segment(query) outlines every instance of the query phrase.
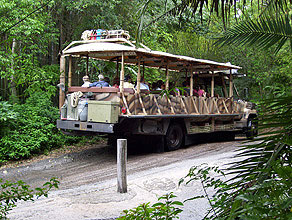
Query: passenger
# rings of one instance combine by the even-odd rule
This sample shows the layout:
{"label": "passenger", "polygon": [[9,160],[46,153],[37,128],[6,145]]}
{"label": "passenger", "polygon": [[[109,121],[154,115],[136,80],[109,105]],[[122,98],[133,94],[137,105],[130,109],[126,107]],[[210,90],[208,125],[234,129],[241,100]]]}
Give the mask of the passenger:
{"label": "passenger", "polygon": [[[150,90],[149,87],[145,82],[145,81],[144,77],[141,77],[140,84],[140,89],[144,90],[148,90],[149,91]],[[136,87],[137,89],[137,86]]]}
{"label": "passenger", "polygon": [[111,87],[110,82],[110,78],[108,77],[104,77],[104,81],[108,83],[109,85],[109,87]]}
{"label": "passenger", "polygon": [[83,78],[83,82],[84,82],[82,86],[80,87],[90,87],[90,85],[89,76],[87,75],[86,74]]}
{"label": "passenger", "polygon": [[201,86],[196,86],[194,90],[194,94],[197,96],[202,97],[204,96],[205,98],[206,94],[204,90],[199,87]]}
{"label": "passenger", "polygon": [[134,89],[135,85],[134,87],[134,84],[131,83],[131,76],[130,75],[126,75],[124,78],[124,88],[130,88]]}
{"label": "passenger", "polygon": [[116,76],[113,80],[113,87],[115,88],[119,88],[119,86],[120,82],[119,77]]}
{"label": "passenger", "polygon": [[183,87],[182,95],[185,96],[189,96],[190,94],[190,85],[189,81],[184,81],[182,85]]}
{"label": "passenger", "polygon": [[153,82],[151,86],[151,90],[153,91],[158,90],[157,82]]}
{"label": "passenger", "polygon": [[165,90],[165,85],[163,81],[162,80],[158,80],[157,83],[157,89],[155,90]]}
{"label": "passenger", "polygon": [[109,84],[108,83],[104,81],[104,76],[101,74],[98,75],[99,81],[97,82],[92,83],[91,82],[90,87],[109,87]]}
{"label": "passenger", "polygon": [[206,92],[202,89],[201,89],[199,85],[198,95],[201,97],[206,97]]}

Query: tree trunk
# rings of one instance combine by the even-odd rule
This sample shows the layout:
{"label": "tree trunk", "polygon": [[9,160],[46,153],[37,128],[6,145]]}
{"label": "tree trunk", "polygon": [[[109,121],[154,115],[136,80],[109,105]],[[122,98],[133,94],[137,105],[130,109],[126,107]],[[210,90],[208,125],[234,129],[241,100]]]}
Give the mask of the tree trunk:
{"label": "tree trunk", "polygon": [[15,77],[14,60],[14,56],[16,48],[17,43],[16,42],[15,38],[13,38],[12,48],[11,52],[12,50],[12,56],[11,69],[11,73],[12,73],[10,77],[11,91],[11,98],[13,103],[16,103],[17,101],[17,93],[16,88]]}

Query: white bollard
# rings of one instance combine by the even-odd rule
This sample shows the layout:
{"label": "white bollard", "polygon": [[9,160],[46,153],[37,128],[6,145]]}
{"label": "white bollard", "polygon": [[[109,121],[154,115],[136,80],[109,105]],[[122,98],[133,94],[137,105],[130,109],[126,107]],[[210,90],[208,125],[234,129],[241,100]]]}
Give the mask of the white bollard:
{"label": "white bollard", "polygon": [[120,193],[126,193],[127,191],[127,179],[126,172],[127,154],[127,139],[118,139],[117,142],[117,182],[118,186],[117,187],[117,191]]}

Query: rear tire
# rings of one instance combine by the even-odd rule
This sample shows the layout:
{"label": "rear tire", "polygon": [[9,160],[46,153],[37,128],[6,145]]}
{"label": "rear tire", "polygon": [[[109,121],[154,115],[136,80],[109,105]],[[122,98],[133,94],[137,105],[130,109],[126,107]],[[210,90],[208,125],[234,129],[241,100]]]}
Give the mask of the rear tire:
{"label": "rear tire", "polygon": [[174,124],[170,124],[170,125],[167,131],[165,138],[165,149],[168,151],[173,151],[178,149],[182,146],[183,142],[184,135],[183,132],[182,128],[179,124],[175,123]]}
{"label": "rear tire", "polygon": [[234,141],[235,139],[236,133],[234,132],[227,132],[226,136],[227,134],[226,140],[229,141]]}

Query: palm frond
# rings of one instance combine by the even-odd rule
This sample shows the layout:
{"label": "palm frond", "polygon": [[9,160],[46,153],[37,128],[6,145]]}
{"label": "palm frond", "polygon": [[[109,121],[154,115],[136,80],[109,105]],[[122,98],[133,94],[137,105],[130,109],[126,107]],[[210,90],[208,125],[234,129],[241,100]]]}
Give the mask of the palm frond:
{"label": "palm frond", "polygon": [[[260,122],[260,129],[275,128],[276,130],[271,132],[269,131],[264,133],[255,141],[251,141],[252,144],[247,144],[239,149],[237,156],[237,158],[242,158],[241,160],[233,163],[229,170],[229,174],[237,174],[228,181],[236,188],[239,189],[249,183],[263,181],[266,176],[272,173],[271,169],[274,169],[275,161],[279,160],[283,166],[291,165],[291,160],[292,142],[291,138],[292,128],[291,122],[292,118],[292,95],[272,100],[267,100],[260,104],[264,107],[264,117]],[[290,161],[286,161],[289,156]]]}
{"label": "palm frond", "polygon": [[284,17],[280,16],[276,18],[270,18],[263,16],[257,21],[248,20],[244,21],[230,29],[225,32],[221,37],[217,38],[216,45],[240,45],[257,46],[261,49],[268,49],[276,44],[275,53],[277,53],[287,41],[292,39],[292,28],[290,24],[290,20],[288,16]]}
{"label": "palm frond", "polygon": [[140,21],[137,28],[136,33],[135,40],[136,38],[136,45],[139,45],[140,42],[142,37],[142,32],[144,23],[145,13],[147,9],[148,6],[152,0],[147,0],[145,4],[142,6],[141,11],[140,17]]}
{"label": "palm frond", "polygon": [[[292,139],[291,141],[292,127],[291,123],[292,117],[292,95],[287,96],[271,100],[267,100],[261,103],[263,111],[263,118],[260,123],[264,129],[266,125],[272,124],[276,130],[274,133],[269,132],[263,134],[258,138],[240,148],[236,157],[238,160],[232,163],[226,175],[231,177],[226,183],[228,187],[220,189],[216,192],[216,196],[214,200],[222,202],[214,203],[215,210],[221,219],[229,219],[228,217],[233,216],[231,219],[235,219],[235,216],[239,217],[248,216],[250,217],[242,219],[254,219],[249,216],[251,211],[246,209],[247,204],[253,203],[252,208],[258,207],[262,207],[262,201],[268,201],[267,204],[273,204],[264,209],[262,213],[271,211],[271,206],[276,208],[272,211],[283,216],[278,219],[288,219],[292,216],[289,209],[290,205],[284,207],[282,204],[287,204],[287,199],[291,201],[291,185],[292,177],[291,173],[292,159]],[[277,199],[282,198],[279,203],[275,202],[274,197]],[[275,214],[268,213],[267,216],[275,216]],[[217,216],[211,216],[211,219],[217,219]],[[223,201],[225,206],[221,206]],[[260,213],[255,212],[255,216]]]}
{"label": "palm frond", "polygon": [[[260,18],[263,15],[272,15],[276,13],[286,13],[284,12],[288,9],[289,11],[288,2],[287,0],[269,0],[267,1],[266,2],[266,6],[264,7],[263,8],[262,12],[260,14]],[[277,17],[277,14],[276,15]]]}

